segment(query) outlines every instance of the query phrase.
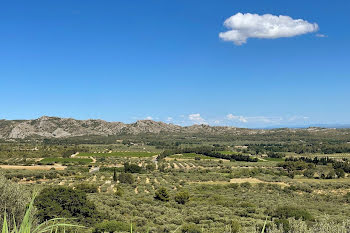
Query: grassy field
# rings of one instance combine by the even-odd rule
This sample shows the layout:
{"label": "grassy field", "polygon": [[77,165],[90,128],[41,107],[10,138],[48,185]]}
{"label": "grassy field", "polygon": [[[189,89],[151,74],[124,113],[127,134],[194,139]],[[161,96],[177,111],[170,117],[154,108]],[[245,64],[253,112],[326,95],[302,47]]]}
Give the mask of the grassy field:
{"label": "grassy field", "polygon": [[138,158],[147,157],[151,157],[156,155],[159,153],[153,152],[140,152],[122,151],[117,151],[119,152],[103,153],[93,153],[85,152],[79,153],[79,156],[84,156],[103,157],[140,157]]}

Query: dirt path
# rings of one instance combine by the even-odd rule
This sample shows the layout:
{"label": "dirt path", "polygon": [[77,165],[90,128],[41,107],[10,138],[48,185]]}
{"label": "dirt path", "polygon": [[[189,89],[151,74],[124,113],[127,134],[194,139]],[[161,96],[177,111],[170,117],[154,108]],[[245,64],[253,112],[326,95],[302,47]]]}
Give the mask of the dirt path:
{"label": "dirt path", "polygon": [[79,156],[79,152],[75,152],[77,153],[71,155],[70,157],[73,158],[77,156],[78,154]]}
{"label": "dirt path", "polygon": [[138,187],[136,187],[134,191],[136,195],[137,193],[138,195]]}
{"label": "dirt path", "polygon": [[149,184],[150,182],[150,180],[147,176],[146,180],[146,184]]}

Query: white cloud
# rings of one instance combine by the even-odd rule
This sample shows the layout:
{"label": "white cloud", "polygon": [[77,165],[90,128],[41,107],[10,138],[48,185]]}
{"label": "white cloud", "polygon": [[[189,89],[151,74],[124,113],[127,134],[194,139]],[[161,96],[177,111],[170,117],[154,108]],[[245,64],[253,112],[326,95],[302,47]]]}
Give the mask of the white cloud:
{"label": "white cloud", "polygon": [[173,120],[173,118],[171,117],[167,117],[166,121],[168,122],[172,122]]}
{"label": "white cloud", "polygon": [[150,116],[148,116],[147,115],[146,120],[152,120],[154,119]]}
{"label": "white cloud", "polygon": [[329,36],[322,34],[321,34],[316,34],[316,37],[324,38]]}
{"label": "white cloud", "polygon": [[190,114],[188,117],[189,120],[196,124],[207,124],[207,123],[204,118],[203,119],[199,113],[195,113],[197,114]]}
{"label": "white cloud", "polygon": [[247,38],[255,38],[274,39],[284,37],[291,37],[308,33],[316,32],[319,28],[316,23],[310,23],[307,21],[300,19],[294,19],[288,16],[282,16],[284,15],[277,16],[269,14],[261,15],[248,13],[244,14],[238,13],[225,20],[224,25],[229,31],[219,33],[219,37],[225,41],[233,41],[237,45],[241,45],[247,42]]}
{"label": "white cloud", "polygon": [[229,114],[225,117],[229,120],[231,120],[238,121],[243,123],[247,123],[248,121],[246,117],[240,116],[236,116],[232,114]]}

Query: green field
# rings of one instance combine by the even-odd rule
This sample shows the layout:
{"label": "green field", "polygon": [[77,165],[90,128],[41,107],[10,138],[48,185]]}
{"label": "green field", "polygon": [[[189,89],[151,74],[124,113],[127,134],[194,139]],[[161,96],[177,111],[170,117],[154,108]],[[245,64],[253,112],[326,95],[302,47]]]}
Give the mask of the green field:
{"label": "green field", "polygon": [[92,162],[92,159],[88,158],[44,158],[38,163],[43,164],[61,163],[72,163],[83,164],[87,164]]}
{"label": "green field", "polygon": [[78,155],[81,156],[86,156],[103,157],[140,157],[138,158],[147,157],[151,157],[156,155],[159,153],[151,152],[140,152],[122,151],[124,152],[119,151],[121,152],[103,153],[95,153],[83,152]]}

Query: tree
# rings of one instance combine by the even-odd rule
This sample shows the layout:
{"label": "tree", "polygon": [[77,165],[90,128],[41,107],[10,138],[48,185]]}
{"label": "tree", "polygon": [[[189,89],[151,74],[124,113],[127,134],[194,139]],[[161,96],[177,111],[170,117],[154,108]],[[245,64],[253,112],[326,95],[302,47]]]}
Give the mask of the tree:
{"label": "tree", "polygon": [[116,168],[114,168],[113,175],[113,181],[116,182],[117,180]]}
{"label": "tree", "polygon": [[40,194],[36,197],[35,201],[35,205],[38,210],[37,215],[40,221],[43,222],[53,218],[61,217],[68,218],[74,218],[78,221],[83,222],[88,224],[92,224],[100,218],[99,214],[97,212],[95,205],[91,202],[87,200],[86,193],[80,190],[67,187],[54,187],[43,189]]}
{"label": "tree", "polygon": [[155,192],[155,196],[153,197],[157,200],[164,201],[168,202],[166,201],[169,201],[169,197],[170,198],[167,190],[165,189],[167,188],[162,187],[160,188]]}
{"label": "tree", "polygon": [[124,172],[127,173],[140,173],[142,169],[142,168],[135,164],[124,163]]}
{"label": "tree", "polygon": [[178,192],[175,196],[174,198],[177,203],[180,204],[186,204],[189,200],[189,193],[185,191],[181,192]]}
{"label": "tree", "polygon": [[132,174],[128,173],[121,173],[120,175],[119,173],[118,179],[121,183],[132,184],[134,183],[134,178]]}

